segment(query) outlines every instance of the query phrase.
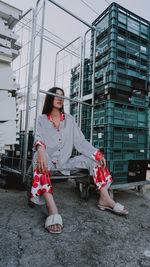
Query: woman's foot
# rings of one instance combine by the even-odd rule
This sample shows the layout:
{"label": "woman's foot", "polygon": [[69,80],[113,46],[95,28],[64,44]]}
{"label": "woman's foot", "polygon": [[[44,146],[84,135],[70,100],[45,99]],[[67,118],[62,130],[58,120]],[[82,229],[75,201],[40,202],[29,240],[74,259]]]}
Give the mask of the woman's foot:
{"label": "woman's foot", "polygon": [[118,203],[117,203],[112,199],[110,197],[108,191],[106,187],[102,187],[100,190],[100,197],[98,207],[102,210],[107,210],[105,209],[111,210],[116,213],[121,214],[126,214],[124,215],[128,214],[128,211],[125,209],[123,208],[125,207]]}
{"label": "woman's foot", "polygon": [[61,233],[61,231],[62,229],[60,224],[55,224],[50,226],[49,226],[46,228],[49,232],[54,233]]}
{"label": "woman's foot", "polygon": [[49,215],[46,219],[45,224],[45,228],[51,233],[57,233],[55,234],[61,233],[61,232],[63,225],[61,216],[57,213],[55,214]]}
{"label": "woman's foot", "polygon": [[110,198],[111,199],[106,199],[102,198],[102,200],[100,197],[99,201],[99,205],[102,206],[104,206],[112,208],[115,206],[115,201],[114,201]]}
{"label": "woman's foot", "polygon": [[52,195],[48,193],[44,192],[46,193],[43,193],[43,196],[45,200],[47,209],[48,211],[48,216],[45,222],[45,228],[51,233],[61,233],[62,227],[62,219],[60,215],[59,216],[58,211]]}
{"label": "woman's foot", "polygon": [[106,186],[104,188],[103,186],[100,190],[100,195],[99,204],[100,206],[104,206],[112,208],[115,206],[115,201],[112,199],[110,197],[107,189]]}

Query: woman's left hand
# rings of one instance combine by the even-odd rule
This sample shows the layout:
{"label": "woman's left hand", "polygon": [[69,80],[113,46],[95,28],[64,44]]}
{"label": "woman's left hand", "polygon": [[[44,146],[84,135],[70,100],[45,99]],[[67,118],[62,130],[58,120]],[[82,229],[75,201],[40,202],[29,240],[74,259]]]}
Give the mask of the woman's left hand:
{"label": "woman's left hand", "polygon": [[99,161],[103,169],[105,169],[106,165],[106,160],[103,156]]}

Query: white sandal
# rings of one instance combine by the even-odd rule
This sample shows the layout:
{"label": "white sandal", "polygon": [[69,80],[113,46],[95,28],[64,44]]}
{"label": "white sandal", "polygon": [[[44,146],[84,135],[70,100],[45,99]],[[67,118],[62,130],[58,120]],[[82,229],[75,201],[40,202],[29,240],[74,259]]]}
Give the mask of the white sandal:
{"label": "white sandal", "polygon": [[55,214],[48,216],[46,219],[45,224],[45,228],[51,233],[57,234],[61,233],[61,229],[60,231],[55,231],[57,232],[48,229],[48,227],[52,226],[53,225],[58,224],[62,227],[63,227],[62,218],[60,214]]}
{"label": "white sandal", "polygon": [[104,206],[100,205],[98,205],[98,208],[101,210],[109,210],[117,214],[122,215],[127,215],[128,213],[128,211],[124,209],[124,206],[119,203],[116,203],[114,207],[114,208]]}

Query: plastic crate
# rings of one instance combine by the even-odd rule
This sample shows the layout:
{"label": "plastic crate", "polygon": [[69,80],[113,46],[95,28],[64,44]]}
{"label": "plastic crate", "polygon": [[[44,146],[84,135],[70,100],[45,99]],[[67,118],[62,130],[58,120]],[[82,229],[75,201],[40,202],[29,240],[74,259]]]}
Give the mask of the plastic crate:
{"label": "plastic crate", "polygon": [[101,151],[103,151],[104,155],[107,160],[147,160],[149,157],[149,150],[140,150],[134,149],[136,150],[131,150],[123,149],[125,150],[114,149],[103,147],[105,148],[100,148]]}
{"label": "plastic crate", "polygon": [[111,100],[107,101],[104,101],[96,106],[94,112],[94,125],[110,124],[126,126],[139,127],[148,127],[148,117],[147,119],[148,113],[148,109],[146,108],[136,107],[133,105],[128,104],[117,101]]}
{"label": "plastic crate", "polygon": [[143,99],[139,97],[132,96],[131,99],[131,104],[138,106],[144,107],[148,107],[149,103],[149,101],[148,96],[145,96],[145,99]]}
{"label": "plastic crate", "polygon": [[[100,37],[107,28],[112,24],[119,27],[123,29],[122,31],[128,30],[132,35],[140,35],[142,38],[147,39],[148,39],[148,35],[149,21],[145,20],[144,18],[140,17],[127,9],[113,2],[107,9],[103,11],[103,13],[96,18],[92,24],[93,25],[98,27],[102,29],[99,32],[98,30],[97,36]],[[141,23],[145,23],[143,27],[139,28],[139,24],[141,24]],[[145,29],[147,26],[147,31],[145,31]],[[145,26],[144,31],[143,28]]]}
{"label": "plastic crate", "polygon": [[148,141],[148,128],[133,128],[121,127],[109,125],[103,125],[105,126],[94,127],[93,136],[93,142],[94,146],[101,148],[101,147],[105,147],[113,149],[123,149],[134,150],[132,149],[140,150],[144,150],[148,149],[149,142]]}
{"label": "plastic crate", "polygon": [[111,174],[114,181],[114,184],[120,184],[127,183],[128,173],[128,161],[107,161],[107,167]]}
{"label": "plastic crate", "polygon": [[98,87],[96,88],[95,89],[95,103],[99,103],[100,101],[109,100],[116,100],[128,103],[130,104],[130,100],[131,92],[126,91],[117,89],[116,88],[112,88],[110,87],[106,89],[102,87],[103,88]]}
{"label": "plastic crate", "polygon": [[115,100],[128,103],[134,105],[134,106],[143,107],[148,107],[149,103],[149,98],[148,96],[141,93],[141,94],[134,93],[134,95],[133,96],[133,92],[132,88],[131,91],[123,90],[111,87],[105,88],[101,87],[95,87],[95,103],[99,103],[100,101],[111,100]]}
{"label": "plastic crate", "polygon": [[134,182],[146,180],[146,171],[148,168],[148,160],[143,160],[137,161],[139,160],[133,161],[134,160],[130,161],[129,160],[128,175],[128,179],[127,179],[129,183],[132,182]]}

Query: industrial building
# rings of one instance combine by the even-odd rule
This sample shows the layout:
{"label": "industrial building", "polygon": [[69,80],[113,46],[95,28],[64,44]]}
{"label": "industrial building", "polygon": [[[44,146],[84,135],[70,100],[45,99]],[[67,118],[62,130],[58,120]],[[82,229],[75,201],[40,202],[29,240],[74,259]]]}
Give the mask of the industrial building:
{"label": "industrial building", "polygon": [[4,153],[8,150],[13,150],[13,148],[16,143],[17,137],[17,133],[19,130],[19,111],[18,86],[15,82],[15,79],[11,65],[14,59],[19,55],[19,51],[22,45],[17,41],[18,37],[16,33],[12,30],[21,16],[22,15],[22,11],[5,3],[2,1],[0,1],[0,81],[1,79],[0,88],[0,153]]}

